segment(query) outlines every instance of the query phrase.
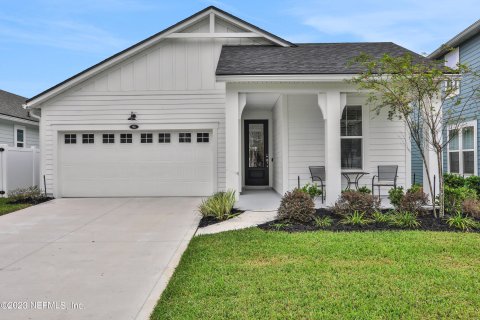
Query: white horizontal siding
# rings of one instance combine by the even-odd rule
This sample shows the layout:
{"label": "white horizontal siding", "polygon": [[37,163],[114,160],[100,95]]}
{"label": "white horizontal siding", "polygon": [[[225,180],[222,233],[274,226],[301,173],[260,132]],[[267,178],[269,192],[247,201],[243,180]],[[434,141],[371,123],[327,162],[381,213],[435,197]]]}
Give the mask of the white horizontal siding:
{"label": "white horizontal siding", "polygon": [[10,146],[13,146],[14,142],[14,126],[13,122],[9,121],[0,120],[0,144],[6,144]]}
{"label": "white horizontal siding", "polygon": [[288,169],[289,189],[297,187],[297,180],[299,175],[302,185],[310,181],[310,175],[308,167],[315,165],[324,165],[325,144],[324,143],[324,122],[322,114],[319,108],[316,95],[287,95],[288,115]]}
{"label": "white horizontal siding", "polygon": [[[85,125],[85,131],[91,125],[97,124],[106,125],[123,124],[128,125],[126,120],[131,111],[136,112],[139,125],[146,124],[187,123],[218,123],[217,138],[217,185],[220,190],[225,189],[225,84],[216,82],[215,71],[222,45],[227,44],[265,44],[268,40],[254,39],[191,39],[166,39],[152,47],[107,70],[45,103],[42,107],[42,170],[46,178],[48,192],[54,192],[54,178],[57,154],[52,126],[59,125]],[[217,32],[235,32],[239,29],[218,18],[216,25]],[[185,31],[192,32],[205,32],[208,20],[196,24]]]}

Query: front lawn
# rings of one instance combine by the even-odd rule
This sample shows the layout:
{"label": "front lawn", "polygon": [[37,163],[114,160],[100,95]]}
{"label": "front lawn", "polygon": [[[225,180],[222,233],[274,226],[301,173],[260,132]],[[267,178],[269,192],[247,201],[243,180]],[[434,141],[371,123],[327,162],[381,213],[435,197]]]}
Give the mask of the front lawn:
{"label": "front lawn", "polygon": [[9,213],[22,209],[29,207],[32,204],[19,203],[21,204],[11,204],[7,203],[8,198],[0,198],[0,216],[5,214]]}
{"label": "front lawn", "polygon": [[152,319],[388,319],[440,319],[475,319],[480,313],[480,234],[414,231],[352,232],[332,232],[326,231],[302,233],[268,232],[256,228],[197,237],[192,240],[167,288],[161,298],[152,315]]}

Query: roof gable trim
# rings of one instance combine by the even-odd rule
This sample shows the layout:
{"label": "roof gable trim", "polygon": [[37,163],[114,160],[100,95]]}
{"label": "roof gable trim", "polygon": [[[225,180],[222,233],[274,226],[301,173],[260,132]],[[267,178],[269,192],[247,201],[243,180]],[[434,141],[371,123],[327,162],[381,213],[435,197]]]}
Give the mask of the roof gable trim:
{"label": "roof gable trim", "polygon": [[[217,15],[221,18],[250,31],[247,36],[252,36],[251,32],[257,34],[259,38],[262,37],[280,46],[293,46],[295,45],[228,13],[213,6],[210,6],[179,22],[155,34],[100,62],[69,78],[31,98],[27,100],[25,106],[27,109],[35,107],[44,102],[76,85],[101,72],[116,64],[121,62],[154,45],[171,35],[180,31],[209,16],[212,14]],[[190,34],[195,36],[195,33]]]}

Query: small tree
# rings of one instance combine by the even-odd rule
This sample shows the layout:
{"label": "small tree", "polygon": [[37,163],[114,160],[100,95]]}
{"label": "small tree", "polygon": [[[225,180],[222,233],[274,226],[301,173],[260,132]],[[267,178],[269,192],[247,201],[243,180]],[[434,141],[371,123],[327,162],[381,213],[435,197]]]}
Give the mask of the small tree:
{"label": "small tree", "polygon": [[[426,151],[431,150],[435,151],[438,168],[439,195],[438,200],[440,217],[444,215],[443,153],[452,137],[444,134],[448,127],[455,132],[459,131],[463,118],[463,111],[471,100],[477,98],[478,86],[469,92],[468,96],[456,95],[459,79],[463,79],[461,84],[465,85],[465,81],[474,81],[479,79],[478,74],[469,69],[466,65],[458,64],[455,69],[444,66],[437,61],[433,61],[412,56],[411,54],[395,57],[386,54],[379,58],[363,54],[354,59],[352,63],[362,66],[365,71],[350,81],[362,90],[367,90],[368,97],[367,101],[375,106],[377,113],[383,108],[388,108],[388,119],[398,118],[405,122],[409,130],[411,139],[419,149],[425,169],[430,172]],[[430,194],[434,196],[433,178],[428,174],[428,179]],[[435,216],[437,216],[435,200],[431,199]]]}

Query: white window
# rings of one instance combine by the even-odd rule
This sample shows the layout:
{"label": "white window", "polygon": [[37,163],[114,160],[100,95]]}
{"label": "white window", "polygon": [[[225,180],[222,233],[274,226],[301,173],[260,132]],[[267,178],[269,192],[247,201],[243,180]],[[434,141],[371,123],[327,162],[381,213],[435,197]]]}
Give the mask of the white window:
{"label": "white window", "polygon": [[14,143],[15,147],[17,147],[24,148],[26,144],[26,131],[25,127],[21,126],[16,126],[15,124],[14,129]]}
{"label": "white window", "polygon": [[153,143],[153,134],[151,133],[142,133],[141,136],[141,142],[142,144],[149,143]]}
{"label": "white window", "polygon": [[128,134],[120,134],[120,142],[121,144],[132,143],[133,138],[132,134],[126,133]]}
{"label": "white window", "polygon": [[65,141],[64,139],[65,144],[76,144],[76,134],[65,134]]}
{"label": "white window", "polygon": [[445,56],[445,66],[446,66],[453,69],[457,69],[460,61],[459,53],[459,49],[458,47],[448,52]]}
{"label": "white window", "polygon": [[170,143],[171,141],[171,134],[169,133],[159,133],[159,143]]}
{"label": "white window", "polygon": [[476,132],[477,128],[476,121],[471,121],[461,125],[459,128],[449,128],[448,135],[450,140],[448,146],[448,156],[447,160],[448,164],[448,169],[450,173],[456,173],[462,175],[473,175],[477,174],[477,146],[476,148],[477,143]]}
{"label": "white window", "polygon": [[362,169],[363,165],[363,155],[362,146],[363,140],[362,117],[362,106],[346,106],[343,112],[341,120],[341,169]]}
{"label": "white window", "polygon": [[106,144],[111,144],[115,143],[115,135],[113,134],[103,134],[103,143]]}
{"label": "white window", "polygon": [[209,141],[209,133],[197,133],[197,143],[208,143]]}
{"label": "white window", "polygon": [[182,143],[190,143],[191,141],[191,133],[179,133],[179,142]]}
{"label": "white window", "polygon": [[94,144],[94,134],[82,134],[82,143],[85,144]]}

